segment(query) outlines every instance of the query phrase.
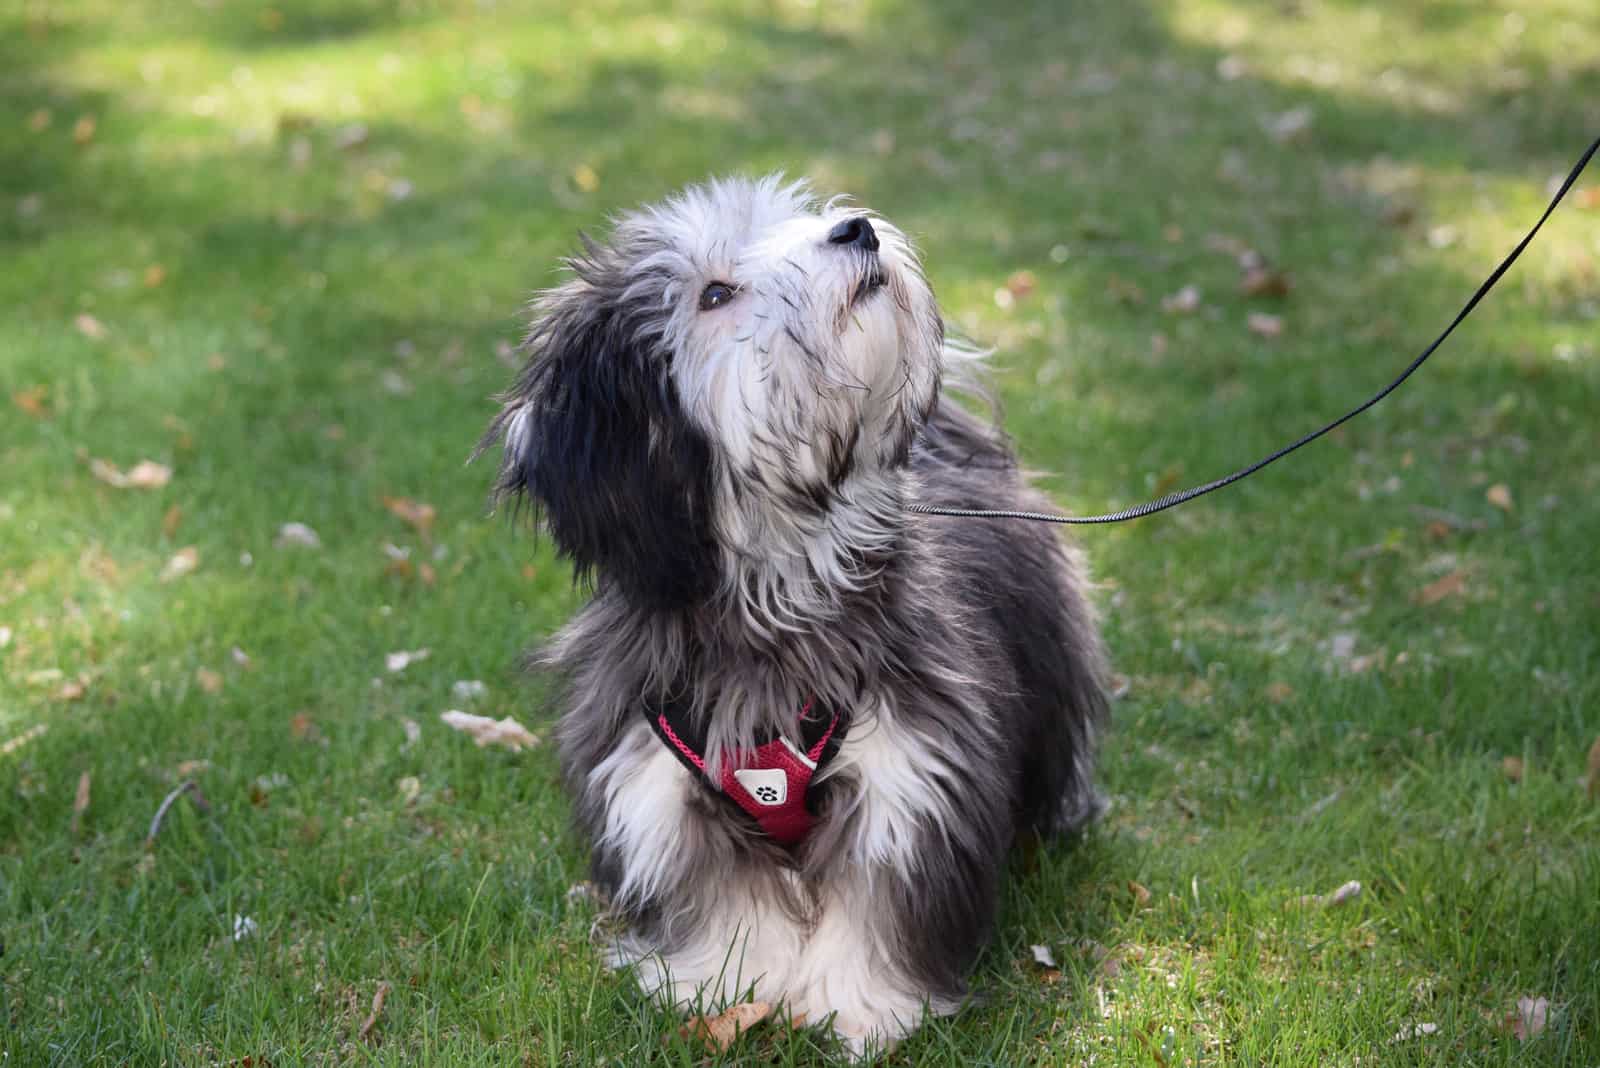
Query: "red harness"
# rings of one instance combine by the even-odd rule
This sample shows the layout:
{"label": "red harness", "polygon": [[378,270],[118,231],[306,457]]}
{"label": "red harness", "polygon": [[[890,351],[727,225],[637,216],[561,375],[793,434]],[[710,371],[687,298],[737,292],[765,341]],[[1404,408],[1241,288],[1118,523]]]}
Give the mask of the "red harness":
{"label": "red harness", "polygon": [[705,737],[685,708],[676,703],[644,711],[646,720],[663,743],[707,789],[729,801],[757,823],[768,836],[787,848],[801,842],[812,828],[815,816],[809,797],[813,779],[834,756],[847,731],[848,717],[836,711],[829,720],[811,714],[812,704],[809,700],[798,716],[794,741],[782,734],[749,750],[737,751],[723,764],[719,781],[711,780],[704,761]]}

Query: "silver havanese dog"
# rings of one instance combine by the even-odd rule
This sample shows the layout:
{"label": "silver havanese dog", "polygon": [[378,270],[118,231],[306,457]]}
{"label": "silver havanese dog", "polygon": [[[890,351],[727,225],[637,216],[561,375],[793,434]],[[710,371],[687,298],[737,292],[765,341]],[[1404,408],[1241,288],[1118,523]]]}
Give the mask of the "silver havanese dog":
{"label": "silver havanese dog", "polygon": [[593,597],[540,654],[565,682],[559,746],[579,825],[592,844],[594,875],[626,929],[612,951],[647,990],[681,1006],[712,1006],[752,995],[831,1028],[857,1054],[888,1048],[930,1014],[951,1014],[963,1003],[966,975],[989,936],[1009,847],[1019,832],[1073,832],[1102,807],[1091,777],[1095,735],[1106,709],[1104,661],[1080,560],[1051,531],[1026,524],[917,515],[911,506],[1039,508],[999,430],[950,401],[946,390],[972,382],[975,351],[948,338],[933,294],[906,235],[876,215],[769,178],[714,181],[617,219],[612,234],[569,260],[571,278],[537,299],[522,372],[484,440],[504,445],[497,493],[529,500]]}

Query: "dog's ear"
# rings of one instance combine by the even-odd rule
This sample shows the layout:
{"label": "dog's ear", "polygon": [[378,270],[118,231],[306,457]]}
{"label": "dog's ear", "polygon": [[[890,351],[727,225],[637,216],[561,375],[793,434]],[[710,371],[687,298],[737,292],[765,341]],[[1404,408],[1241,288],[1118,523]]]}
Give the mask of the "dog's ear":
{"label": "dog's ear", "polygon": [[523,348],[529,360],[479,448],[501,440],[504,454],[494,496],[528,501],[543,518],[561,554],[573,563],[576,578],[602,588],[613,583],[628,597],[657,608],[681,607],[704,598],[716,582],[717,556],[711,533],[711,447],[705,435],[690,425],[679,400],[659,331],[582,278],[545,295]]}

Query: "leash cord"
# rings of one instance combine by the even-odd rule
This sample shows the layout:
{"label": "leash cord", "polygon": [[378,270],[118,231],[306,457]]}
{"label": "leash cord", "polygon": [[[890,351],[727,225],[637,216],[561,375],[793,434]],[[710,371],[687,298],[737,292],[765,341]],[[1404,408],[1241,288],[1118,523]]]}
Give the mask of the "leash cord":
{"label": "leash cord", "polygon": [[1032,511],[997,509],[968,509],[912,504],[909,511],[928,515],[979,518],[1016,519],[1074,525],[1107,524],[1137,519],[1172,508],[1240,481],[1329,432],[1376,405],[1406,381],[1443,343],[1489,293],[1532,241],[1600,148],[1598,137],[1574,166],[1534,226],[1480,286],[1441,334],[1393,380],[1368,400],[1331,422],[1247,466],[1208,483],[1173,492],[1157,499],[1115,512],[1088,516],[1068,516]]}

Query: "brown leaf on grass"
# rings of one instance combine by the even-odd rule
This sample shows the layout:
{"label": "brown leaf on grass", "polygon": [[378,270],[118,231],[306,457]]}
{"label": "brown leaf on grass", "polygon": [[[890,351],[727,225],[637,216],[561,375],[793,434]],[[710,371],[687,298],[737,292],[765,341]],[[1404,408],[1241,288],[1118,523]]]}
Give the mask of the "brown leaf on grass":
{"label": "brown leaf on grass", "polygon": [[1509,781],[1515,783],[1522,782],[1524,775],[1524,763],[1521,758],[1514,756],[1508,756],[1503,759],[1501,764],[1502,772]]}
{"label": "brown leaf on grass", "polygon": [[36,385],[12,393],[12,403],[19,410],[33,418],[40,419],[48,417],[49,413],[47,401],[48,387],[44,385]]}
{"label": "brown leaf on grass", "polygon": [[321,549],[320,539],[315,530],[301,522],[289,522],[281,525],[273,545],[278,548],[295,547],[313,549]]}
{"label": "brown leaf on grass", "polygon": [[1533,998],[1523,997],[1518,999],[1516,1011],[1507,1014],[1500,1023],[1501,1029],[1510,1032],[1519,1040],[1525,1042],[1539,1035],[1546,1027],[1548,1021],[1549,1001],[1543,997]]}
{"label": "brown leaf on grass", "polygon": [[1134,897],[1137,906],[1142,907],[1149,905],[1153,896],[1150,890],[1136,881],[1128,881],[1127,888]]}
{"label": "brown leaf on grass", "polygon": [[163,536],[169,540],[174,539],[182,520],[183,514],[182,507],[174,503],[165,513],[162,520],[161,528]]}
{"label": "brown leaf on grass", "polygon": [[197,568],[199,560],[197,547],[189,546],[181,549],[168,561],[159,576],[159,580],[163,583],[173,581],[191,573]]}
{"label": "brown leaf on grass", "polygon": [[71,834],[75,836],[79,833],[83,816],[90,804],[91,794],[92,773],[86,770],[80,775],[75,794],[70,827]]}
{"label": "brown leaf on grass", "polygon": [[66,680],[54,696],[57,701],[77,701],[84,697],[87,691],[87,679],[83,675],[78,678]]}
{"label": "brown leaf on grass", "polygon": [[1191,313],[1199,308],[1201,303],[1201,292],[1197,286],[1191,284],[1183,287],[1177,292],[1162,299],[1162,307],[1164,311],[1171,313]]}
{"label": "brown leaf on grass", "polygon": [[432,526],[436,517],[436,511],[432,505],[406,498],[385,496],[382,501],[386,509],[415,528],[425,541],[430,538]]}
{"label": "brown leaf on grass", "polygon": [[1362,883],[1352,880],[1343,884],[1327,895],[1305,895],[1291,900],[1288,904],[1294,906],[1332,908],[1343,904],[1359,896],[1362,890]]}
{"label": "brown leaf on grass", "polygon": [[538,746],[543,739],[529,731],[513,718],[509,716],[497,721],[485,716],[478,716],[455,710],[449,710],[441,714],[441,720],[453,729],[468,734],[479,748],[491,745],[501,745],[515,752]]}
{"label": "brown leaf on grass", "polygon": [[1447,597],[1461,594],[1465,588],[1465,575],[1460,569],[1449,573],[1420,589],[1414,596],[1415,602],[1423,606],[1433,605]]}
{"label": "brown leaf on grass", "polygon": [[103,340],[107,334],[107,329],[97,318],[86,313],[81,313],[74,318],[74,325],[77,330],[86,337],[92,340]]}
{"label": "brown leaf on grass", "polygon": [[20,734],[0,744],[0,756],[6,756],[16,751],[42,735],[48,730],[48,724],[40,723],[24,731]]}
{"label": "brown leaf on grass", "polygon": [[1285,297],[1292,290],[1292,281],[1284,272],[1264,265],[1255,265],[1244,270],[1240,283],[1240,293],[1248,297]]}
{"label": "brown leaf on grass", "polygon": [[84,115],[77,119],[73,128],[72,135],[74,143],[80,146],[88,145],[94,138],[97,128],[97,119],[91,115]]}
{"label": "brown leaf on grass", "polygon": [[431,649],[425,647],[420,649],[408,651],[398,651],[386,654],[385,659],[386,670],[391,674],[403,671],[411,664],[427,659],[431,654]]}
{"label": "brown leaf on grass", "polygon": [[221,674],[213,670],[201,666],[196,672],[196,680],[202,691],[210,696],[220,693],[223,688],[224,680]]}
{"label": "brown leaf on grass", "polygon": [[1505,483],[1496,483],[1488,488],[1485,493],[1486,500],[1492,505],[1508,513],[1512,511],[1513,507],[1512,493]]}
{"label": "brown leaf on grass", "polygon": [[689,1019],[680,1030],[680,1035],[685,1038],[698,1040],[720,1052],[728,1050],[738,1038],[769,1017],[772,1012],[772,1005],[767,1002],[754,1001],[734,1005],[715,1017],[696,1016]]}
{"label": "brown leaf on grass", "polygon": [[170,481],[172,474],[171,467],[149,460],[142,460],[126,472],[120,470],[114,465],[102,459],[90,458],[90,469],[95,478],[119,489],[157,489],[165,487]]}
{"label": "brown leaf on grass", "polygon": [[1037,287],[1037,277],[1029,270],[1020,270],[1011,274],[1006,281],[1006,288],[1014,297],[1020,300],[1030,295]]}
{"label": "brown leaf on grass", "polygon": [[36,133],[41,132],[49,127],[53,119],[53,114],[49,108],[39,108],[30,114],[27,123],[29,130]]}
{"label": "brown leaf on grass", "polygon": [[146,288],[157,288],[164,283],[167,273],[165,267],[158,263],[148,265],[143,274],[143,283]]}
{"label": "brown leaf on grass", "polygon": [[171,467],[149,460],[142,460],[126,473],[127,483],[130,488],[153,489],[165,487],[170,481],[172,474]]}
{"label": "brown leaf on grass", "polygon": [[1278,681],[1268,684],[1264,692],[1268,699],[1275,703],[1280,704],[1287,702],[1295,696],[1294,688],[1286,683]]}
{"label": "brown leaf on grass", "polygon": [[1600,801],[1600,737],[1597,737],[1587,756],[1587,776],[1586,791],[1588,799],[1592,801]]}
{"label": "brown leaf on grass", "polygon": [[1119,304],[1132,305],[1141,305],[1145,303],[1146,297],[1144,290],[1139,285],[1112,272],[1106,278],[1106,293],[1109,298]]}
{"label": "brown leaf on grass", "polygon": [[1261,313],[1250,313],[1247,317],[1247,327],[1251,332],[1268,339],[1279,337],[1283,333],[1284,321],[1281,316],[1272,315]]}
{"label": "brown leaf on grass", "polygon": [[295,714],[291,717],[290,724],[291,736],[298,741],[316,740],[318,732],[314,722],[308,713],[302,711]]}
{"label": "brown leaf on grass", "polygon": [[377,1023],[392,987],[388,980],[379,983],[374,995],[370,1012],[358,1031],[358,1039],[364,1041],[369,1038]]}

